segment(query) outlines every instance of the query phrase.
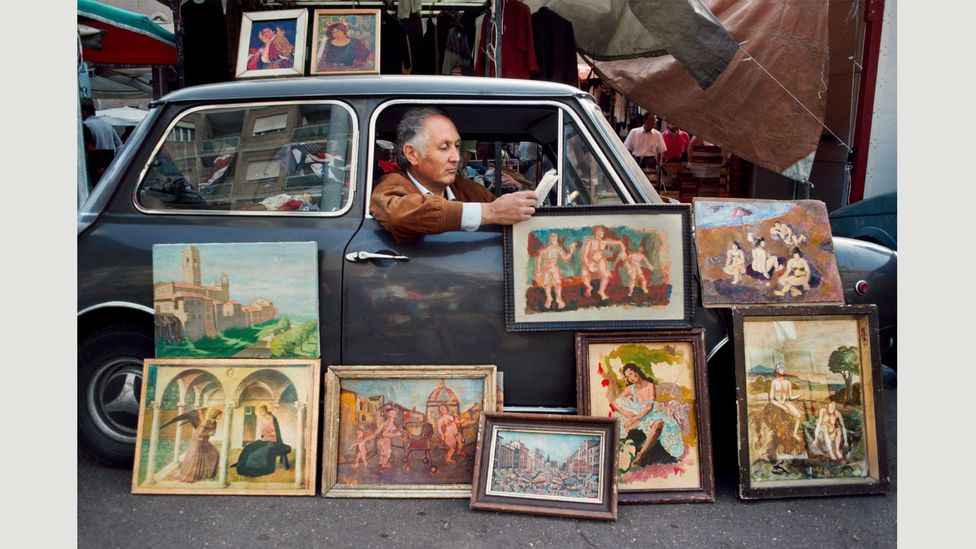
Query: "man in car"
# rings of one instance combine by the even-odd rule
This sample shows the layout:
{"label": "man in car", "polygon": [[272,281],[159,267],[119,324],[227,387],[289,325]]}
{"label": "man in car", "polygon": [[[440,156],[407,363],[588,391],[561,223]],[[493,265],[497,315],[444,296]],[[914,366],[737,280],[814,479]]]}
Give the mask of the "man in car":
{"label": "man in car", "polygon": [[398,124],[396,157],[399,165],[404,171],[384,175],[374,188],[370,204],[370,212],[381,225],[390,232],[398,243],[410,241],[421,235],[460,230],[476,231],[483,224],[511,225],[529,219],[534,213],[537,196],[534,191],[522,191],[507,194],[496,198],[481,185],[456,175],[460,159],[461,139],[453,122],[442,112],[433,108],[419,108],[408,111]]}

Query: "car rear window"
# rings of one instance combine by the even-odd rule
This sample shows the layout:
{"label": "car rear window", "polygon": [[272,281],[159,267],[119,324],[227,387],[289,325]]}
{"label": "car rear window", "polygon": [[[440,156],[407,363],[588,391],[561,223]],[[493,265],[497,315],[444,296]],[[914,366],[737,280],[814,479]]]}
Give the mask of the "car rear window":
{"label": "car rear window", "polygon": [[141,208],[154,211],[191,210],[237,212],[340,212],[345,210],[352,197],[354,138],[354,118],[348,107],[338,103],[257,105],[196,109],[181,117],[171,128],[151,160],[138,189],[137,200]]}

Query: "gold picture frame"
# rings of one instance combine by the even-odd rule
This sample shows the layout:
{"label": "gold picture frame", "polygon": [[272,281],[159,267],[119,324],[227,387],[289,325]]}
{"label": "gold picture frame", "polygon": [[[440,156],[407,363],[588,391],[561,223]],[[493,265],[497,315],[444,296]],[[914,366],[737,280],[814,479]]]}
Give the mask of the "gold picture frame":
{"label": "gold picture frame", "polygon": [[172,358],[168,359],[145,359],[131,491],[135,494],[254,495],[315,495],[316,469],[320,364],[319,359],[200,359]]}
{"label": "gold picture frame", "polygon": [[[313,15],[311,60],[309,74],[314,75],[359,74],[380,74],[380,11],[376,9],[315,9]],[[332,35],[334,32],[342,36]]]}
{"label": "gold picture frame", "polygon": [[492,365],[424,365],[420,366],[331,366],[325,374],[325,425],[322,444],[322,496],[327,497],[425,498],[468,498],[471,493],[471,478],[476,447],[478,422],[485,411],[492,412],[496,409],[496,367]]}
{"label": "gold picture frame", "polygon": [[235,75],[236,78],[253,78],[287,76],[300,76],[305,74],[305,60],[307,40],[308,12],[304,9],[243,12]]}

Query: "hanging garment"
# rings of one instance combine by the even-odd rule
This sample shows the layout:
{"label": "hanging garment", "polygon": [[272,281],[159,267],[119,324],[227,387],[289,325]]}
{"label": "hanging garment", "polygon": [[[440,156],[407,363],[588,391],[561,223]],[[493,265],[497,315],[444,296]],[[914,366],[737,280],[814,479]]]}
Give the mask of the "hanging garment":
{"label": "hanging garment", "polygon": [[[502,76],[508,78],[516,78],[529,79],[531,75],[540,72],[535,52],[535,42],[532,27],[531,11],[521,0],[506,0],[503,11],[502,58]],[[475,66],[475,70],[478,75],[485,75],[485,61]],[[487,62],[487,76],[494,76],[494,63]],[[482,34],[487,35],[487,16],[483,22]],[[482,40],[487,44],[487,40],[494,37],[482,36]],[[482,61],[480,54],[477,61]]]}
{"label": "hanging garment", "polygon": [[408,19],[401,22],[406,33],[408,46],[408,52],[410,67],[404,67],[403,74],[412,74],[416,59],[423,46],[423,24],[422,19],[419,13],[414,13]]}
{"label": "hanging garment", "polygon": [[461,28],[453,28],[448,32],[447,41],[442,69],[442,74],[448,75],[459,73],[462,66],[470,67],[470,60],[471,56],[466,35]]}
{"label": "hanging garment", "polygon": [[414,53],[414,69],[413,74],[424,74],[428,75],[439,74],[440,60],[440,55],[437,45],[437,28],[433,17],[429,17],[427,21],[426,28],[421,45],[420,50]]}
{"label": "hanging garment", "polygon": [[219,0],[208,0],[199,4],[191,1],[184,4],[180,10],[183,28],[184,82],[186,86],[227,81],[231,74],[228,63],[228,45],[227,30],[228,24]]}
{"label": "hanging garment", "polygon": [[380,40],[380,74],[402,74],[404,67],[409,67],[410,61],[407,55],[407,37],[399,21],[384,11],[381,17]]}
{"label": "hanging garment", "polygon": [[575,35],[572,23],[548,8],[543,6],[531,17],[534,40],[535,51],[540,71],[536,78],[541,80],[564,83],[575,87],[579,86],[579,76],[577,66],[577,59]]}

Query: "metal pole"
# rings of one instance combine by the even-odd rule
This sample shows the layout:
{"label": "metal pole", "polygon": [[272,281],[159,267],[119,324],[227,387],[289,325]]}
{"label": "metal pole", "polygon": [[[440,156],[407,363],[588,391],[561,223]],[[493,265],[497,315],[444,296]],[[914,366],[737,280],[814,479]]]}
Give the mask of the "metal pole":
{"label": "metal pole", "polygon": [[[502,36],[503,12],[505,0],[494,0],[493,16],[495,20],[494,47],[495,56],[494,63],[495,78],[502,78]],[[500,196],[502,187],[502,166],[501,143],[496,141],[495,144],[495,173],[494,192],[495,196]]]}

